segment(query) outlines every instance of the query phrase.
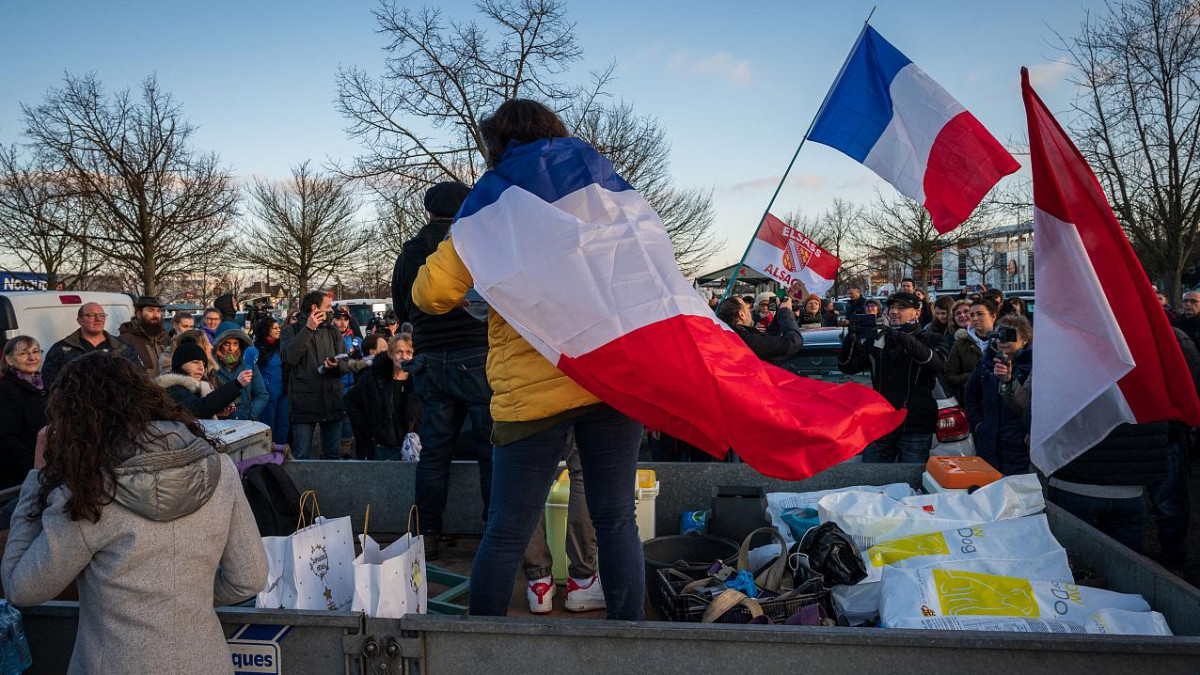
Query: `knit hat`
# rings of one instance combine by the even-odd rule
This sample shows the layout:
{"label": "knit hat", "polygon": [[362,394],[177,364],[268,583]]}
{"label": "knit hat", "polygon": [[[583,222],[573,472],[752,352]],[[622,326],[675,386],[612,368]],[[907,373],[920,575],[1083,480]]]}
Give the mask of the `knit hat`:
{"label": "knit hat", "polygon": [[436,217],[452,218],[456,215],[466,198],[471,188],[458,181],[447,181],[436,184],[426,191],[424,198],[424,209]]}
{"label": "knit hat", "polygon": [[199,345],[190,340],[180,343],[175,349],[172,356],[172,371],[176,373],[183,374],[182,368],[183,364],[193,361],[201,361],[208,364],[208,357],[204,350]]}
{"label": "knit hat", "polygon": [[767,291],[759,293],[756,297],[756,305],[765,302],[769,301],[775,297],[774,293]]}

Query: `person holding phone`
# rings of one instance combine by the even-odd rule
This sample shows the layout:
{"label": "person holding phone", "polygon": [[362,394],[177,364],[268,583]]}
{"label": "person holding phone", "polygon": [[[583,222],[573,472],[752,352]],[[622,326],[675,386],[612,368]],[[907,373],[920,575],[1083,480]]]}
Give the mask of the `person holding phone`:
{"label": "person holding phone", "polygon": [[314,434],[319,426],[321,459],[337,459],[341,449],[341,430],[344,417],[344,409],[342,377],[349,372],[348,361],[335,358],[343,349],[342,339],[331,320],[332,301],[325,292],[311,291],[303,297],[298,321],[282,330],[280,336],[280,352],[287,370],[288,394],[290,402],[291,444],[293,456],[299,460],[309,457]]}
{"label": "person holding phone", "polygon": [[[1032,327],[1026,318],[1018,315],[1009,315],[999,320],[996,331],[966,384],[964,405],[974,436],[974,442],[977,454],[1004,475],[1027,473],[1030,465],[1029,450],[1025,441],[1028,431],[1021,412],[1004,401],[1002,386],[1012,386],[1012,380],[1023,385],[1032,371]],[[995,372],[997,365],[1005,365],[1003,381]]]}

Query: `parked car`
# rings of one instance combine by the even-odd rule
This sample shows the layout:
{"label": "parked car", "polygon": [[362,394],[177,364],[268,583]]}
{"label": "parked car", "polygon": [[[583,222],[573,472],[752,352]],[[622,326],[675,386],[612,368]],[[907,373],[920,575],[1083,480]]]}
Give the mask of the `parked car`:
{"label": "parked car", "polygon": [[[803,330],[804,345],[799,353],[777,365],[793,373],[816,380],[838,383],[854,382],[870,387],[872,382],[868,373],[848,375],[838,369],[837,360],[845,334],[845,328],[820,327]],[[939,405],[937,429],[933,454],[966,456],[976,454],[965,411],[940,377],[933,393]]]}
{"label": "parked car", "polygon": [[118,326],[132,318],[134,312],[132,299],[128,295],[120,293],[50,291],[15,291],[11,292],[0,292],[0,350],[7,340],[20,335],[27,335],[37,339],[43,350],[48,351],[51,346],[79,328],[77,320],[79,308],[86,303],[93,302],[100,304],[107,315],[106,328],[109,333],[116,335]]}

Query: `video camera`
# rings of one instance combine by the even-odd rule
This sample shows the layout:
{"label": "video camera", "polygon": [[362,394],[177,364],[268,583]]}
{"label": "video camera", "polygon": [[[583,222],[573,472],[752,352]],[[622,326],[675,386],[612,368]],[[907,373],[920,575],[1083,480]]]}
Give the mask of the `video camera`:
{"label": "video camera", "polygon": [[880,315],[861,313],[863,314],[854,314],[849,317],[849,327],[852,332],[859,332],[863,333],[872,331],[877,328],[883,325],[883,317]]}
{"label": "video camera", "polygon": [[1008,354],[1001,352],[998,348],[998,344],[1002,342],[1015,342],[1019,339],[1017,328],[1009,326],[1002,326],[986,334],[985,339],[989,340],[993,349],[996,353],[996,358],[1000,359],[1001,363],[1007,364],[1010,359]]}

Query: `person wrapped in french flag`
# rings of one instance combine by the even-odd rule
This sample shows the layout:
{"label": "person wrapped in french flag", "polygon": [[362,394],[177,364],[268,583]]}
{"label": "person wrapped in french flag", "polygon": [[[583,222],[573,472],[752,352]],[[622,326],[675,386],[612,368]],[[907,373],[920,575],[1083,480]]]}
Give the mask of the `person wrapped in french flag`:
{"label": "person wrapped in french flag", "polygon": [[837,385],[803,378],[761,362],[727,326],[720,322],[679,271],[669,239],[660,218],[644,198],[613,170],[612,164],[587,143],[574,138],[551,138],[510,145],[496,164],[475,185],[434,257],[458,256],[478,294],[542,356],[590,394],[629,417],[723,458],[731,447],[747,463],[766,476],[800,480],[859,453],[867,443],[894,429],[904,417],[870,388],[856,384]]}
{"label": "person wrapped in french flag", "polygon": [[924,205],[939,233],[949,232],[967,220],[990,189],[1003,177],[1018,170],[1019,164],[970,112],[870,26],[865,26],[815,120],[807,138],[837,149],[868,167],[904,195]]}

